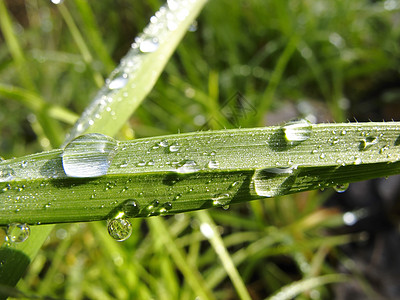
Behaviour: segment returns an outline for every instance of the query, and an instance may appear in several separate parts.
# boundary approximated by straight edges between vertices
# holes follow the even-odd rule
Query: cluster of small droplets
[[[150,19],[150,22],[140,35],[136,37],[127,54],[121,61],[118,67],[114,70],[106,81],[106,85],[101,89],[75,126],[70,135],[72,137],[80,135],[88,128],[93,125],[96,118],[100,118],[104,112],[109,112],[113,118],[117,118],[112,110],[110,104],[114,101],[118,101],[113,95],[115,91],[125,88],[130,81],[134,76],[135,72],[141,67],[144,60],[145,54],[157,51],[164,42],[168,40],[172,32],[176,30],[183,23],[190,13],[189,9],[196,0],[168,0],[166,5],[161,7]],[[132,84],[129,88],[135,88]]]

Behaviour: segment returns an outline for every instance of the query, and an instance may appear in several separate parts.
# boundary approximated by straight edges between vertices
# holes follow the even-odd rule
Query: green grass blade
[[[236,290],[240,299],[251,299],[246,287],[227,250],[223,242],[221,237],[218,232],[215,224],[207,212],[201,211],[197,215],[201,223],[200,228],[202,232],[210,242],[215,251],[219,257]]]
[[[0,84],[0,95],[19,102],[30,109],[33,113],[38,114],[46,114],[50,117],[68,124],[73,124],[78,120],[78,116],[74,113],[65,108],[48,103],[44,102],[42,98],[35,93],[18,87]]]
[[[129,217],[144,217],[162,214],[170,214],[232,204],[259,198],[279,196],[297,192],[336,186],[342,187],[351,182],[373,178],[388,176],[400,173],[399,122],[381,123],[324,124],[314,125],[300,122],[287,124],[280,127],[224,130],[173,135],[118,142],[106,136],[93,135],[83,136],[67,146],[65,150],[55,150],[0,162],[1,187],[0,192],[1,205],[0,224],[7,224],[11,222],[25,222],[30,224],[87,221],[113,218],[121,212]]]
[[[93,63],[93,57],[88,48],[83,37],[82,36],[69,11],[65,4],[62,3],[57,6],[69,29],[74,39],[76,44],[80,51],[82,55],[83,59],[88,66],[93,69],[92,65]],[[101,87],[104,83],[103,78],[99,72],[93,70],[92,72],[94,80],[98,87]]]
[[[106,81],[106,86],[101,89],[93,101],[84,112],[81,118],[76,124],[67,140],[68,141],[77,136],[86,133],[101,133],[112,136],[116,133],[115,128],[121,128],[126,121],[137,108],[153,87],[173,52],[192,23],[200,12],[206,1],[198,0],[193,2],[187,1],[177,2],[178,6],[171,9],[167,6],[160,9],[150,24],[144,29],[144,33],[136,39],[127,55],[122,59],[120,64]],[[186,17],[182,19],[182,12]]]
[[[304,279],[290,284],[286,286],[279,290],[279,292],[272,296],[267,299],[270,300],[287,300],[292,299],[303,292],[310,290],[319,286],[325,285],[330,283],[334,283],[341,282],[348,280],[348,276],[340,274],[331,274],[317,277]]]

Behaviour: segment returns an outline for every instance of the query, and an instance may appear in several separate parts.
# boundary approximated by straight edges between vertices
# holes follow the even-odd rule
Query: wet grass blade
[[[170,214],[232,204],[267,197],[271,197],[304,191],[329,187],[344,190],[350,182],[393,175],[400,173],[400,162],[399,123],[372,123],[325,124],[313,125],[302,122],[292,122],[279,127],[225,130],[173,135],[119,142],[107,136],[91,134],[76,139],[63,150],[56,150],[0,162],[0,194],[1,204],[0,223],[21,222],[30,224],[89,221],[123,217],[143,217]]]

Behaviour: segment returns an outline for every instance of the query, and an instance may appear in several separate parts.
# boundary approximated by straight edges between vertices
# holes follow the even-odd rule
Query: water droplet
[[[159,42],[157,38],[153,37],[149,37],[142,40],[139,45],[139,50],[144,53],[150,53],[156,51],[159,47]]]
[[[26,224],[17,223],[13,223],[9,225],[8,225],[6,233],[6,239],[8,242],[15,243],[21,243],[27,240],[30,234],[30,229],[28,225]]]
[[[362,159],[358,157],[358,158],[355,159],[354,164],[356,165],[360,165],[362,163]]]
[[[308,120],[302,119],[303,120],[289,122],[283,125],[282,127],[283,133],[284,131],[285,139],[290,143],[297,143],[302,142],[308,139],[311,135],[312,129],[312,125]]]
[[[217,194],[212,198],[213,202],[213,206],[221,207],[228,206],[229,209],[229,203],[230,203],[232,199],[230,195],[231,194]]]
[[[122,218],[118,219],[115,219],[109,220],[107,226],[108,232],[111,237],[117,241],[124,241],[130,237],[132,233],[132,225],[130,221],[126,219]]]
[[[374,137],[368,137],[360,141],[359,150],[361,151],[366,150],[373,146],[374,145],[378,142],[378,139]]]
[[[4,168],[0,169],[0,182],[4,182],[12,180],[14,178],[15,174],[14,170],[12,168],[5,166]]]
[[[138,167],[142,167],[146,165],[146,162],[142,160],[143,161],[139,161],[137,164]]]
[[[170,10],[173,11],[177,10],[179,7],[179,2],[178,4],[176,0],[167,0],[167,4]]]
[[[253,176],[250,187],[258,196],[268,197],[272,197],[281,195],[290,190],[290,189],[294,183],[297,176],[297,166],[290,167],[274,168],[269,168],[258,170],[256,170]]]
[[[62,3],[65,1],[63,0],[51,0],[52,3],[57,5]]]
[[[21,168],[26,168],[28,164],[28,162],[26,161],[22,161],[21,164]]]
[[[323,159],[327,156],[323,153],[322,154],[321,153],[319,157],[322,159]]]
[[[122,163],[120,165],[121,168],[124,168],[128,166],[128,162],[129,161],[126,160],[122,161]]]
[[[180,150],[180,146],[176,144],[173,144],[175,145],[171,145],[169,148],[169,151],[172,152],[178,152]]]
[[[109,82],[108,87],[109,89],[114,90],[120,89],[122,88],[128,83],[129,79],[128,75],[125,73],[123,73],[118,76],[118,75]]]
[[[191,173],[199,171],[200,169],[195,161],[191,160],[183,160],[175,165],[177,173]]]
[[[386,151],[389,150],[389,146],[387,145],[383,146],[379,151],[380,154],[382,154]]]
[[[165,147],[163,148],[168,147],[168,141],[164,140],[160,141],[158,145],[161,147]]]
[[[131,199],[128,199],[123,203],[122,208],[125,217],[136,217],[139,212],[139,207],[135,200]]]
[[[212,160],[208,162],[207,167],[211,169],[217,169],[219,167],[219,163],[216,161]]]
[[[100,134],[93,133],[84,135],[77,138],[70,142],[65,148],[62,154],[62,161],[64,170],[67,176],[71,177],[88,178],[101,176],[106,174],[113,158],[116,153],[116,149],[118,144],[117,141],[110,137]]]
[[[350,184],[346,183],[344,184],[339,184],[333,187],[336,192],[341,193],[345,192],[348,189],[349,185]]]

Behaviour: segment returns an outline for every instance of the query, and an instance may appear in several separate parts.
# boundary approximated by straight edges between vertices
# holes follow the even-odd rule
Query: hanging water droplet
[[[272,197],[281,195],[290,190],[296,179],[297,175],[297,166],[291,166],[293,167],[277,168],[271,168],[256,170],[254,174],[251,182],[250,189],[254,191],[258,196],[268,197]]]
[[[118,75],[111,80],[108,85],[108,88],[112,90],[115,90],[123,88],[128,82],[129,80],[128,74],[124,73],[118,76]]]
[[[333,187],[336,192],[341,193],[345,192],[348,189],[349,185],[350,184],[346,183],[344,184],[339,184]]]
[[[140,51],[144,53],[150,53],[156,51],[159,47],[159,42],[157,38],[153,37],[149,37],[144,39],[140,42],[139,49]]]
[[[30,229],[28,225],[26,224],[17,223],[13,223],[7,226],[6,237],[7,242],[16,243],[21,243],[27,240],[30,234]]]
[[[57,5],[60,4],[61,4],[65,1],[63,0],[51,0],[52,3]]]
[[[67,176],[71,177],[88,178],[101,176],[106,174],[113,158],[115,156],[118,143],[113,138],[100,134],[93,133],[84,135],[77,138],[70,142],[65,148],[62,154],[62,161],[64,170]]]
[[[132,233],[132,225],[130,221],[126,219],[122,218],[118,219],[115,219],[109,220],[107,226],[108,232],[111,237],[117,241],[124,241],[130,237]]]
[[[199,171],[200,169],[196,162],[192,160],[184,160],[176,164],[176,171],[179,173],[191,173]]]
[[[312,130],[312,125],[308,120],[302,119],[300,119],[302,120],[289,122],[283,125],[282,128],[286,141],[292,144],[302,142],[306,140],[311,136]]]

